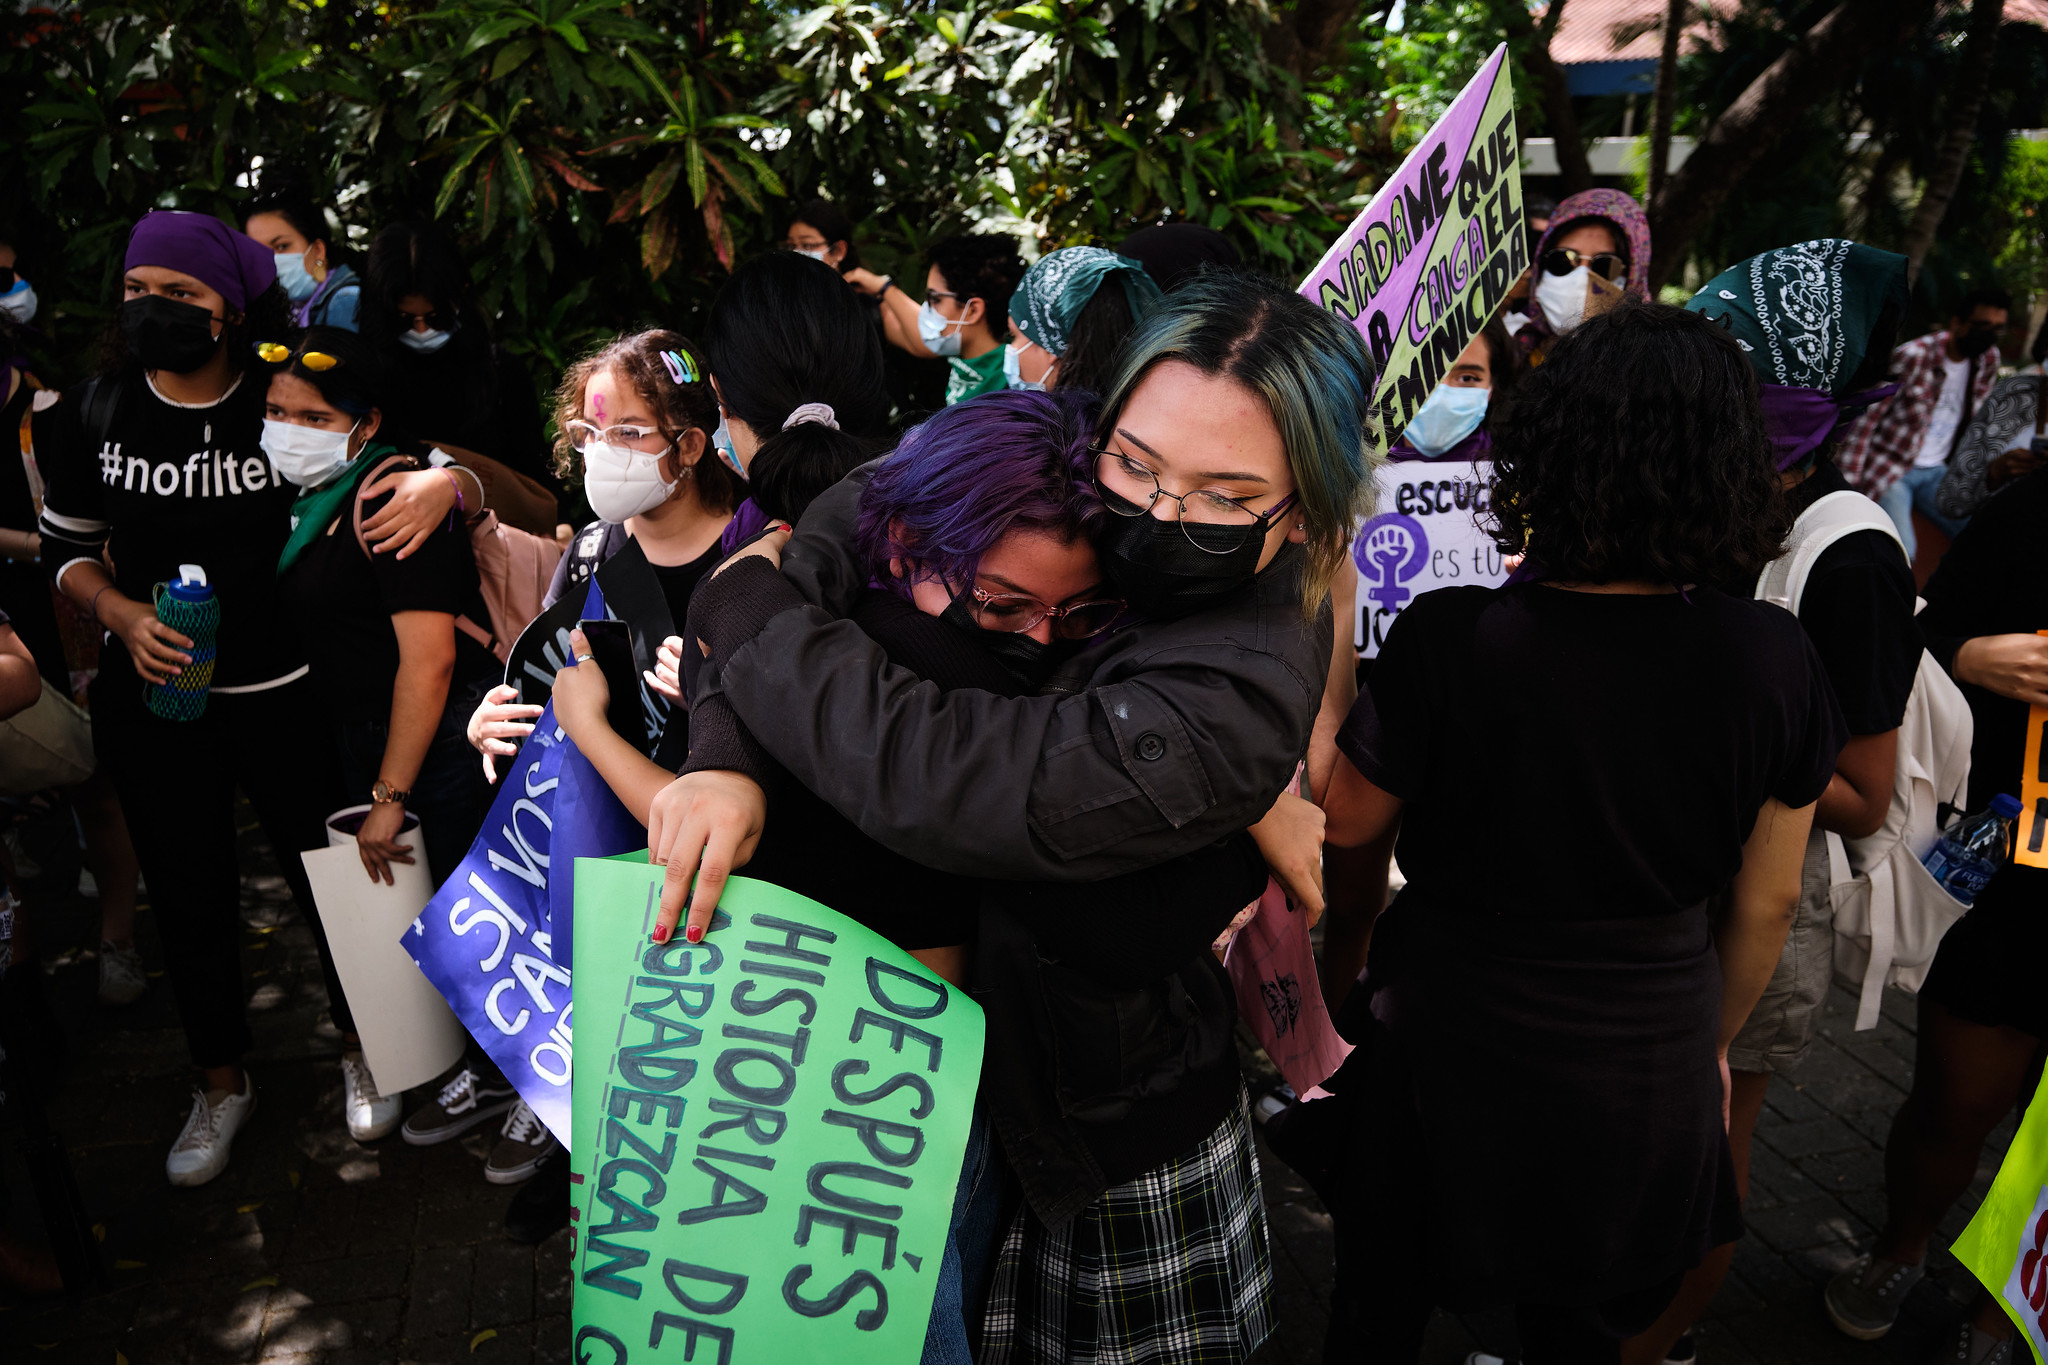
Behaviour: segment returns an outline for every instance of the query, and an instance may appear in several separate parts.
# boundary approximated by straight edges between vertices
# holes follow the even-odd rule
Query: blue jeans
[[[1935,493],[1948,472],[1947,465],[1911,468],[1879,496],[1876,500],[1897,527],[1909,562],[1914,558],[1917,548],[1916,537],[1912,524],[1912,511],[1917,508],[1920,513],[1952,539],[1964,528],[1968,519],[1953,519],[1938,513],[1935,502]]]
[[[1005,1180],[981,1107],[974,1108],[927,1334],[920,1365],[972,1365],[971,1341],[979,1334],[968,1329],[970,1321],[978,1320],[984,1302],[988,1280],[1004,1228],[1000,1217],[1004,1203]]]

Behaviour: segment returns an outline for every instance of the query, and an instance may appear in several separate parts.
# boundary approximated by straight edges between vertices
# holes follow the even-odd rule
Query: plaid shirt
[[[1942,392],[1950,333],[1944,330],[1901,344],[1892,354],[1890,375],[1900,386],[1897,393],[1868,409],[1846,432],[1835,460],[1849,485],[1873,498],[1879,497],[1911,468]],[[1958,433],[1968,426],[1971,415],[1988,395],[1997,377],[1998,357],[1994,351],[1971,358],[1966,399]]]

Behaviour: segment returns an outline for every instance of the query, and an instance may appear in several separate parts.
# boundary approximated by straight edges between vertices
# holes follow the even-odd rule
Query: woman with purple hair
[[[923,1360],[966,1363],[973,1349],[1033,1349],[982,1332],[984,1293],[994,1295],[990,1321],[1016,1325],[1034,1304],[1078,1302],[1076,1276],[1043,1275],[1032,1251],[1085,1207],[1090,1225],[1119,1224],[1105,1258],[1115,1272],[1166,1262],[1180,1292],[1167,1315],[1236,1338],[1262,1336],[1269,1277],[1254,1179],[1240,1180],[1231,1142],[1205,1144],[1220,1113],[1240,1103],[1231,989],[1207,948],[1220,929],[1263,888],[1267,868],[1256,839],[1243,831],[1147,872],[1085,884],[993,882],[933,869],[882,845],[814,792],[783,775],[770,785],[770,816],[747,872],[837,908],[889,937],[956,985],[970,979],[990,1021],[983,1104],[976,1109]],[[1109,516],[1091,479],[1094,400],[1083,393],[1010,391],[959,403],[916,429],[874,470],[859,500],[854,542],[871,576],[848,615],[900,670],[897,684],[955,697],[971,690],[1011,698],[1030,695],[1126,613],[1091,544]],[[1079,1095],[1085,1108],[1138,1110],[1082,1139],[1119,1189],[1067,1191],[1068,1210],[1024,1207],[1003,1227],[1005,1164],[995,1161],[991,1127],[1015,1160],[1031,1160],[1057,1107]],[[1189,1191],[1217,1216],[1207,1230],[1182,1217],[1198,1253],[1132,1230],[1167,1225],[1167,1206]],[[1208,1184],[1197,1189],[1176,1157],[1214,1146]],[[1047,1329],[1062,1336],[1097,1330],[1091,1315]]]

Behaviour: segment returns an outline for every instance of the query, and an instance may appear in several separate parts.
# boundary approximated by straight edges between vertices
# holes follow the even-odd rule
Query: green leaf
[[[487,79],[494,83],[532,58],[538,46],[537,40],[528,38],[511,43],[502,48],[494,59]]]
[[[103,136],[95,143],[92,154],[92,166],[96,178],[103,190],[107,187],[111,166],[111,156],[112,140],[110,136]]]
[[[658,208],[667,198],[682,174],[682,157],[677,153],[671,153],[649,175],[639,189],[639,212],[644,215]]]
[[[567,22],[559,22],[550,26],[553,31],[560,36],[565,43],[578,53],[588,53],[589,45],[575,25]]]
[[[511,137],[500,139],[501,161],[506,171],[506,184],[516,206],[531,212],[535,204],[535,183],[532,170],[518,142]]]
[[[703,204],[708,187],[702,148],[698,140],[692,137],[685,145],[684,150],[689,184],[691,189],[693,206],[699,206]]]
[[[479,25],[472,32],[461,50],[461,55],[466,57],[522,29],[535,26],[530,16],[524,17],[514,15],[489,20]]]
[[[629,47],[624,51],[628,61],[679,122],[686,121],[684,111],[669,91],[667,86],[646,56],[636,47]]]

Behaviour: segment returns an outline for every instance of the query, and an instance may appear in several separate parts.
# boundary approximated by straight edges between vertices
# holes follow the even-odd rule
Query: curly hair
[[[1065,543],[1094,534],[1105,517],[1093,480],[1090,447],[1096,413],[1093,395],[1077,391],[999,391],[948,407],[905,435],[893,453],[879,462],[861,497],[854,541],[880,581],[906,597],[913,583],[934,578],[956,593],[973,583],[982,557],[1012,530],[1036,531]],[[904,560],[907,571],[899,577],[888,572],[890,559]]]
[[[584,392],[592,376],[608,371],[617,373],[648,401],[658,427],[668,440],[675,443],[693,426],[706,432],[705,452],[692,468],[698,498],[705,508],[718,513],[734,508],[740,496],[738,478],[710,447],[709,437],[718,425],[718,406],[705,359],[690,340],[674,331],[656,329],[619,337],[572,363],[564,372],[556,392],[554,453],[557,471],[564,476],[581,474],[567,431],[569,422],[584,420]],[[670,353],[685,377],[679,382],[663,353]]]
[[[1553,579],[1593,583],[1639,580],[1677,584],[1748,585],[1782,549],[1790,524],[1759,405],[1756,376],[1732,337],[1700,315],[1665,305],[1627,301],[1610,312],[1589,318],[1554,344],[1544,363],[1520,381],[1513,421],[1495,433],[1492,506],[1496,543],[1508,554],[1525,553]]]

